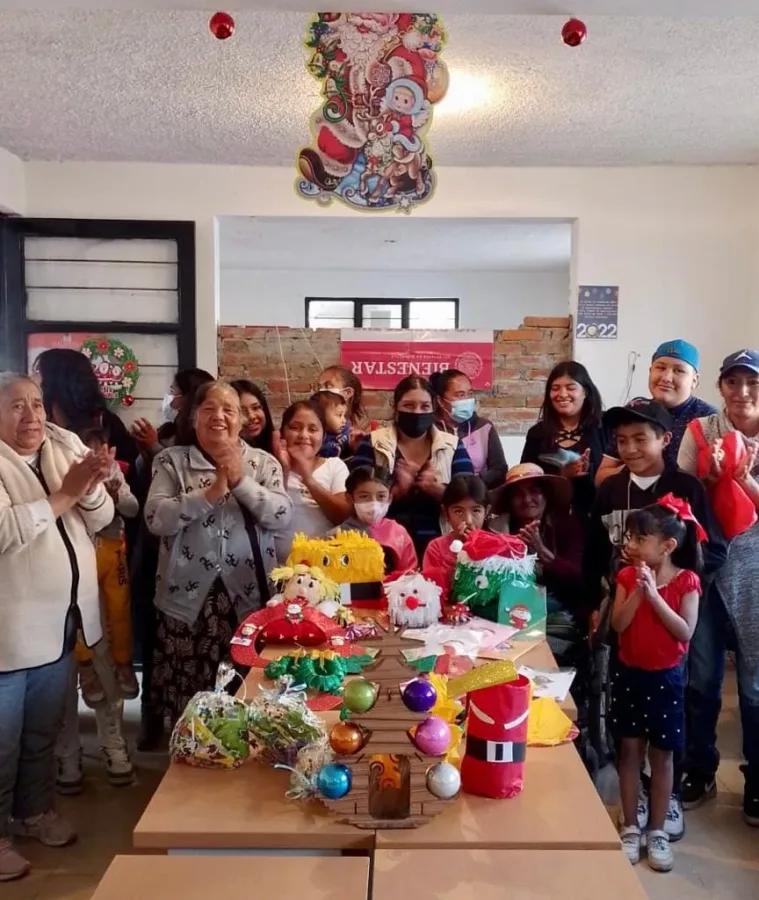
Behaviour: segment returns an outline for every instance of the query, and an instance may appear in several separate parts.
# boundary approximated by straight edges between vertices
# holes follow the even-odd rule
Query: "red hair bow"
[[[699,542],[706,542],[708,539],[708,535],[696,518],[688,501],[677,497],[671,492],[658,499],[657,504],[662,507],[675,514],[681,521],[695,523],[697,538]]]

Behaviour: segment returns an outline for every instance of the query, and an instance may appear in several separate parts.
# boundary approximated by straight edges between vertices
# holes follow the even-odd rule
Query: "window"
[[[51,220],[11,218],[0,220],[0,368],[31,371],[37,356],[46,349],[57,347],[81,349],[86,341],[98,335],[122,342],[136,357],[140,373],[130,405],[113,409],[129,422],[140,415],[155,420],[176,369],[195,365],[195,263],[194,222],[163,222],[96,220]]]
[[[400,329],[455,329],[459,327],[459,299],[352,299],[306,298],[306,328],[322,328],[348,329],[357,328]]]

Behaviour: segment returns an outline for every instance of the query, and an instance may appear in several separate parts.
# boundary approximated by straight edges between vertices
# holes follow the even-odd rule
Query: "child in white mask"
[[[346,482],[346,492],[353,504],[353,513],[341,527],[342,531],[353,530],[367,534],[382,546],[385,554],[385,573],[413,571],[418,568],[418,561],[413,542],[408,532],[402,525],[387,517],[391,499],[391,476],[387,470],[379,467],[359,467],[352,472]]]

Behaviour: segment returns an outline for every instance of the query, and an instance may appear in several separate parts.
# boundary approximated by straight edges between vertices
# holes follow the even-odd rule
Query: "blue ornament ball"
[[[325,798],[335,800],[343,797],[351,790],[352,775],[351,770],[345,764],[332,762],[322,767],[317,776],[317,786],[319,791]]]
[[[434,686],[427,680],[422,678],[418,678],[411,681],[405,686],[402,696],[404,703],[409,710],[420,713],[428,712],[434,707],[437,700],[437,694]]]

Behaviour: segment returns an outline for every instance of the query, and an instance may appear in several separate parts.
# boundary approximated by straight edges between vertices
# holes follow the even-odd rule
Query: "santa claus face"
[[[396,86],[393,90],[391,96],[390,105],[393,110],[402,114],[409,115],[414,108],[416,100],[414,93],[408,87],[402,86]]]
[[[354,65],[361,65],[381,55],[383,46],[387,40],[397,34],[398,14],[378,13],[348,13],[344,20],[338,23],[335,29],[338,35],[340,47]]]
[[[424,627],[437,623],[441,617],[440,587],[418,574],[411,574],[385,585],[390,617],[394,625],[413,627]]]
[[[523,629],[527,627],[531,619],[531,614],[527,607],[522,605],[517,605],[512,608],[509,615],[510,622],[515,628]]]

